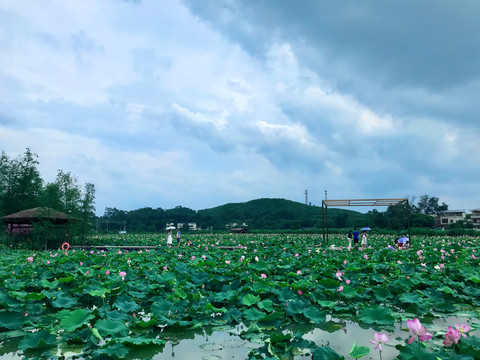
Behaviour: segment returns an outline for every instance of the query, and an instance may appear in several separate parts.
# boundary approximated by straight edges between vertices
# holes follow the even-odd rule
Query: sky
[[[170,209],[180,205],[196,210],[261,198],[283,198],[304,203],[307,189],[309,203],[320,206],[327,190],[328,199],[417,198],[425,194],[437,197],[452,209],[480,209],[480,20],[480,4],[477,0],[451,1],[404,0],[400,1],[261,0],[249,1],[225,0],[70,0],[0,0],[0,149],[13,159],[29,149],[38,155],[40,174],[45,181],[53,182],[59,169],[77,176],[79,184],[92,183],[96,186],[96,214],[103,215],[106,206],[128,211],[145,207]]]

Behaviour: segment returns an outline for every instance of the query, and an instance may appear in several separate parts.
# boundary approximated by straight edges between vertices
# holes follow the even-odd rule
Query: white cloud
[[[197,112],[193,112],[175,103],[172,103],[171,107],[175,113],[191,122],[198,124],[211,124],[215,127],[217,131],[221,131],[225,129],[227,122],[226,118],[227,118],[229,114],[228,111],[224,111],[218,115],[208,116]]]

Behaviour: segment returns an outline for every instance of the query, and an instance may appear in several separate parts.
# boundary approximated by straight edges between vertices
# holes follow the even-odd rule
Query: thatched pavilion
[[[11,237],[20,235],[27,236],[31,235],[35,228],[46,228],[45,235],[45,247],[50,232],[50,237],[56,233],[57,238],[59,232],[63,233],[63,237],[68,238],[69,233],[70,223],[74,219],[69,215],[53,209],[44,207],[39,207],[25,210],[5,216],[0,219]]]

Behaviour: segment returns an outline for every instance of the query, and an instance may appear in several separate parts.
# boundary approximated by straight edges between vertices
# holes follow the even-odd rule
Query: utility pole
[[[305,190],[305,205],[308,205],[308,190]]]

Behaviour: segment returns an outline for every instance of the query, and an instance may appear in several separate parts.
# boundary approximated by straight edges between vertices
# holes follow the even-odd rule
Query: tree
[[[94,185],[90,183],[86,183],[81,201],[81,210],[82,216],[81,229],[82,243],[84,243],[85,238],[85,234],[87,230],[93,228],[93,224],[92,222],[95,217],[95,208],[94,204],[95,196],[95,189]]]
[[[70,172],[65,173],[61,170],[58,170],[57,175],[56,182],[55,182],[58,187],[61,201],[63,205],[63,209],[62,210],[66,213],[70,212],[78,216],[80,212],[79,208],[81,200],[81,192],[78,185],[78,181],[76,177],[72,176]]]
[[[0,216],[6,215],[4,208],[7,189],[8,183],[8,179],[10,164],[10,160],[3,150],[0,156]]]
[[[62,201],[62,195],[58,183],[47,183],[44,187],[41,193],[40,198],[40,202],[39,200],[41,206],[51,208],[60,211],[64,210],[64,205]]]
[[[39,196],[43,186],[43,181],[40,176],[37,166],[38,164],[37,155],[33,153],[27,148],[23,156],[10,161],[3,151],[0,160],[0,191],[2,198],[1,202],[3,213],[9,214],[33,207],[38,206]]]
[[[436,197],[431,197],[428,195],[421,195],[418,202],[417,208],[420,213],[427,214],[437,214],[441,212],[442,211],[448,210],[448,205],[444,203],[443,202],[440,206],[438,203],[440,198]]]
[[[410,210],[405,203],[401,203],[396,205],[388,207],[385,216],[388,222],[388,227],[397,231],[408,228],[409,214]]]

